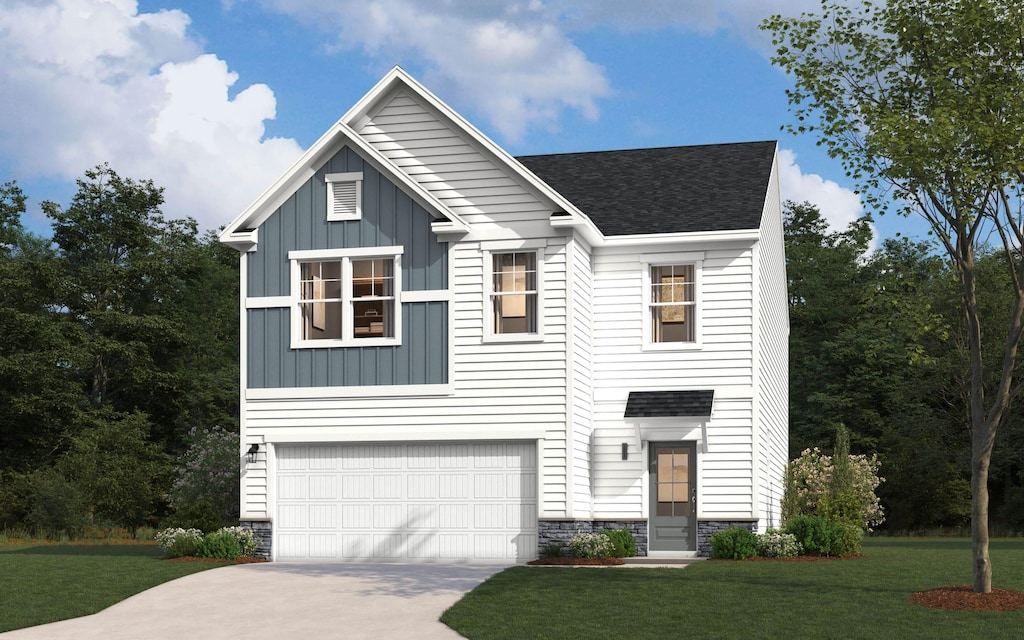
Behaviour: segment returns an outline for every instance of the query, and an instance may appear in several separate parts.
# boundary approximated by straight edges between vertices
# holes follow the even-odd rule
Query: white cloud
[[[317,0],[264,0],[263,4],[334,35],[337,49],[359,49],[386,68],[398,62],[408,66],[436,93],[454,98],[458,103],[474,109],[509,142],[519,141],[531,127],[556,131],[561,114],[569,109],[592,121],[598,117],[598,100],[612,94],[604,69],[589,60],[561,28],[558,17],[537,0],[515,2],[478,0],[452,0],[442,3],[426,3],[413,0],[343,0],[327,3]]]
[[[266,85],[254,84],[231,97],[228,92],[238,79],[218,57],[201,54],[201,47],[188,34],[189,17],[178,10],[139,14],[136,0],[52,0],[6,2],[0,17],[0,93],[0,142],[17,178],[54,177],[75,178],[91,167],[107,161],[121,176],[152,180],[165,188],[165,214],[169,217],[193,216],[203,228],[214,228],[231,220],[302,152],[293,139],[265,139],[264,121],[275,117],[275,97]]]
[[[801,203],[806,201],[816,205],[831,229],[835,231],[845,231],[850,223],[863,215],[864,209],[860,198],[855,192],[817,174],[804,174],[796,160],[796,153],[787,149],[779,149],[780,186],[782,199]],[[874,236],[877,241],[878,234],[876,229]]]

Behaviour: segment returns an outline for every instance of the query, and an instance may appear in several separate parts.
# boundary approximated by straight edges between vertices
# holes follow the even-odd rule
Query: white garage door
[[[421,562],[510,562],[531,560],[537,554],[537,472],[535,443],[435,443],[281,446],[277,448],[277,513],[274,525],[277,560],[307,560]]]

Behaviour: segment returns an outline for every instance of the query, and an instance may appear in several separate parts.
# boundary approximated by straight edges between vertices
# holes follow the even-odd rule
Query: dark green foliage
[[[191,429],[188,436],[189,448],[179,459],[174,470],[174,479],[168,494],[168,500],[172,513],[164,526],[194,527],[204,530],[212,530],[237,522],[239,503],[239,483],[240,465],[237,433],[215,426],[207,429]]]
[[[200,557],[234,560],[242,555],[241,547],[237,538],[227,533],[207,533],[196,546],[196,555]]]
[[[560,542],[549,542],[542,547],[540,551],[540,557],[544,558],[561,557],[564,553],[566,546]]]
[[[80,487],[63,476],[57,470],[50,468],[35,472],[28,478],[29,496],[29,510],[25,518],[25,525],[40,536],[57,536],[64,535],[70,538],[76,538],[91,521],[89,510],[90,502],[86,493]]]
[[[635,557],[637,554],[636,542],[634,536],[629,532],[628,528],[624,527],[618,530],[610,529],[604,529],[600,532],[610,539],[615,547],[614,557],[620,558],[625,557]]]
[[[831,556],[838,557],[852,555],[858,553],[863,535],[863,531],[859,526],[842,524],[821,516],[807,515],[800,515],[790,519],[786,524],[785,532],[793,534],[806,555]]]
[[[740,527],[733,527],[714,533],[711,540],[712,548],[711,557],[715,558],[740,560],[757,555],[758,547],[756,535],[747,529]]]

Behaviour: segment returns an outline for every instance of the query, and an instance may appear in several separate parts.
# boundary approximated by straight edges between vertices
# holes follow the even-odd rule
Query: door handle
[[[695,511],[696,508],[697,500],[696,488],[692,489],[691,500],[692,505]]]

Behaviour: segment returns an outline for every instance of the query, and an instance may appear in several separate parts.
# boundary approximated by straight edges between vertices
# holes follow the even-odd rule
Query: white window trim
[[[350,172],[346,173],[334,173],[325,175],[325,180],[327,187],[327,205],[326,218],[328,222],[337,221],[347,221],[360,220],[362,212],[362,190],[361,185],[363,178],[362,172]],[[353,183],[355,194],[355,211],[350,214],[343,214],[335,213],[334,192],[336,183]]]
[[[544,288],[544,263],[546,242],[542,241],[533,242],[527,241],[507,241],[490,243],[482,250],[484,283],[483,300],[483,343],[523,343],[542,342],[545,337]],[[522,253],[533,252],[535,256],[537,286],[536,293],[537,297],[536,310],[538,316],[536,320],[537,328],[536,333],[495,333],[492,304],[493,284],[493,254],[514,253]]]
[[[290,345],[292,349],[385,346],[401,346],[402,323],[401,257],[405,248],[398,246],[321,250],[297,250],[289,252],[291,289],[290,294]],[[394,260],[394,279],[393,286],[394,308],[394,337],[368,338],[355,338],[353,333],[352,302],[351,294],[352,272],[351,261],[358,258],[385,258]],[[300,303],[301,281],[301,263],[335,259],[342,262],[342,317],[343,337],[339,339],[308,340],[302,337],[302,323]]]
[[[704,252],[696,252],[660,256],[655,260],[642,260],[642,323],[643,351],[688,351],[702,349],[703,323],[702,277],[704,256]],[[691,342],[653,342],[651,332],[651,271],[653,267],[670,266],[676,265],[694,265],[694,332],[695,340]]]

